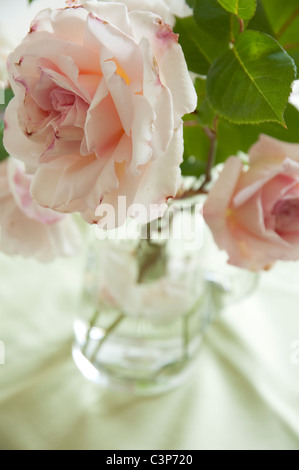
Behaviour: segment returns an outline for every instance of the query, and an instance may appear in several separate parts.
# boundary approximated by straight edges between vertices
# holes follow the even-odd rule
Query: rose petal
[[[140,51],[134,39],[118,28],[113,24],[101,20],[90,13],[87,20],[87,30],[85,40],[87,44],[94,44],[97,49],[102,46],[104,48],[109,50],[117,62],[125,72],[129,79],[131,90],[138,92],[142,89],[142,59]]]
[[[162,22],[160,18],[148,13],[133,11],[129,15],[133,28],[136,39],[139,43],[145,37],[149,40],[155,56],[157,60],[162,84],[167,85],[171,92],[173,98],[173,102],[175,125],[184,114],[191,112],[195,109],[197,101],[197,96],[189,73],[181,46],[177,43],[178,39],[169,26]]]
[[[50,261],[57,256],[69,256],[75,254],[79,249],[81,241],[81,237],[76,225],[70,216],[62,218],[61,214],[56,214],[52,211],[45,210],[37,205],[32,201],[26,192],[26,187],[28,191],[28,182],[27,177],[23,175],[19,166],[16,168],[17,163],[10,158],[0,164],[0,225],[1,231],[0,246],[0,250],[9,255],[20,255],[26,257],[34,256],[41,261],[46,262]],[[10,168],[11,177],[13,177],[15,170],[17,171],[17,184],[11,179],[9,185],[8,165]],[[22,202],[22,196],[27,194],[25,208]],[[17,191],[23,188],[23,191]]]
[[[38,162],[39,156],[44,152],[44,144],[33,141],[24,135],[18,123],[18,107],[19,107],[17,98],[15,97],[10,102],[5,113],[5,129],[3,141],[5,147],[10,154],[17,158],[19,158],[27,164],[33,167],[36,167]]]
[[[182,161],[183,149],[183,142],[182,138],[183,126],[181,125],[174,133],[172,140],[167,151],[162,158],[152,161],[140,168],[140,173],[128,178],[123,168],[116,168],[116,172],[119,182],[119,186],[117,190],[105,195],[102,202],[115,208],[115,219],[106,218],[107,224],[110,228],[123,225],[126,219],[128,209],[135,204],[142,206],[144,212],[150,221],[151,210],[156,209],[152,205],[162,206],[169,197],[173,197],[176,193],[179,185],[181,175],[179,166]],[[122,207],[119,201],[119,196],[125,196],[125,203],[126,207]]]
[[[263,134],[261,134],[258,141],[250,148],[249,153],[250,164],[252,165],[257,163],[261,163],[265,164],[270,163],[272,166],[275,162],[280,163],[287,157],[288,157],[299,162],[299,144],[289,143],[278,140]]]

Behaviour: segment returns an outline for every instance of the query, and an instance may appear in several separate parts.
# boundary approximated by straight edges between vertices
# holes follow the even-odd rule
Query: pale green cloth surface
[[[50,265],[42,265],[32,260],[13,259],[0,255],[1,285],[0,340],[5,343],[6,363],[0,366],[0,449],[137,449],[177,450],[188,449],[299,449],[299,366],[291,363],[291,344],[299,338],[299,315],[298,298],[299,264],[281,264],[262,276],[260,287],[251,297],[227,309],[219,321],[210,328],[202,348],[196,373],[188,383],[175,391],[155,398],[137,398],[103,390],[84,379],[76,368],[71,357],[72,331],[82,279],[81,259],[59,260]]]

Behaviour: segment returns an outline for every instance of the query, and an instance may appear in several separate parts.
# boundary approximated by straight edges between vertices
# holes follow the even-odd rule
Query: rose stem
[[[99,342],[89,360],[93,364],[99,351],[104,343],[108,338],[111,332],[112,333],[113,332],[125,317],[125,314],[121,313],[114,322],[106,329],[105,334]]]
[[[87,330],[84,347],[82,351],[83,355],[87,354],[86,353],[89,342],[91,332],[100,314],[100,313],[97,309],[94,313],[92,318],[89,324],[89,329]]]
[[[294,12],[283,25],[280,30],[276,33],[276,38],[279,39],[293,22],[299,14],[299,6]]]

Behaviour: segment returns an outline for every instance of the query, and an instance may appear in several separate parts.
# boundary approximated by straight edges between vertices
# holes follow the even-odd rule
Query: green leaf
[[[256,0],[218,0],[218,3],[227,11],[232,13],[236,15],[240,18],[246,20],[244,19],[249,19],[253,17],[255,13],[256,7]]]
[[[299,69],[299,43],[298,46],[290,48],[288,48],[287,52],[293,59],[296,65],[297,69],[297,77],[298,79]]]
[[[186,0],[186,2],[192,9],[194,7],[195,1],[196,0]]]
[[[207,54],[203,46],[203,41],[200,40],[201,33],[198,28],[193,17],[189,17],[185,18],[176,18],[175,32],[179,34],[179,43],[181,44],[189,70],[202,75],[206,75],[212,62],[212,60]]]
[[[213,128],[214,121],[215,117],[215,110],[211,107],[206,95],[206,79],[201,78],[197,78],[194,83],[198,98],[197,113],[197,120],[201,126],[206,127]]]
[[[280,44],[284,47],[287,52],[293,57],[297,66],[298,69],[299,65],[298,59],[299,47],[299,16],[297,16],[288,27],[280,36],[278,39]]]
[[[210,34],[200,28],[193,17],[188,17],[186,18],[176,18],[176,23],[174,31],[180,35],[179,41],[183,49],[189,70],[202,75],[207,75],[208,70],[214,59],[220,55],[228,49],[228,41],[224,42],[216,38],[214,34]]]
[[[205,173],[207,156],[209,151],[210,142],[202,127],[198,124],[199,125],[191,125],[189,128],[185,122],[184,129],[184,161],[181,166],[182,174],[185,176],[193,176],[198,177]]]
[[[166,253],[165,244],[159,244],[149,243],[147,239],[141,239],[137,250],[136,257],[138,264],[138,268],[139,277],[137,282],[140,284],[152,282],[166,275],[167,262],[167,258]]]
[[[299,4],[298,0],[288,0],[284,1],[278,0],[258,0],[262,5],[266,19],[272,30],[271,35],[275,37],[282,46],[295,61],[297,68],[299,68]],[[263,32],[269,32],[264,29]],[[252,27],[251,23],[249,27]]]
[[[194,13],[194,17],[200,29],[214,38],[228,43],[231,38],[231,31],[232,27],[231,18],[231,14],[224,10],[223,9],[218,2],[218,0],[195,0]]]
[[[1,162],[7,158],[9,156],[5,149],[3,145],[3,138],[4,126],[4,122],[2,121],[0,121],[0,162]]]
[[[260,134],[263,133],[283,141],[298,143],[299,116],[299,112],[295,107],[288,103],[285,114],[285,120],[287,125],[287,129],[276,123],[264,123],[257,125],[242,125],[234,124],[223,119],[220,119],[218,125],[218,143],[216,157],[216,164],[225,161],[229,156],[236,155],[239,151],[248,152],[249,148],[257,141]]]
[[[299,7],[298,0],[262,0],[263,6],[272,27],[275,33],[280,36],[283,29],[288,27],[292,22],[299,14]]]
[[[291,90],[291,85],[296,76],[296,68],[293,60],[273,38],[260,32],[247,30],[237,38],[234,48],[215,61],[209,71],[207,86],[207,96],[212,106],[218,114],[235,123],[258,123],[266,121],[275,121],[284,125],[283,115]]]
[[[6,108],[9,102],[13,97],[14,96],[13,92],[11,88],[7,88],[4,90],[5,96],[5,103],[0,104],[0,111],[4,111]]]
[[[261,0],[258,0],[257,5],[256,12],[254,16],[250,21],[248,24],[248,29],[255,30],[268,34],[271,36],[275,36],[275,34],[269,20],[265,11]]]
[[[197,104],[197,111],[201,105],[206,97],[206,78],[204,77],[197,77],[194,82],[194,86],[197,94],[198,99]]]

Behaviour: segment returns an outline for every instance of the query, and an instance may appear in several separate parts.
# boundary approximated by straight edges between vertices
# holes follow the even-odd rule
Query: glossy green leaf
[[[265,32],[275,37],[282,46],[294,60],[298,70],[299,64],[299,4],[298,0],[287,0],[283,2],[279,0],[258,0],[258,7],[256,15],[250,23],[249,28],[256,29]],[[255,22],[257,17],[260,17],[260,11],[262,7],[264,20],[263,21],[262,28],[256,27]],[[270,27],[270,31],[266,24],[267,22]]]
[[[278,38],[279,42],[292,57],[293,57],[298,69],[299,65],[298,57],[299,51],[299,14],[292,22],[284,32]]]
[[[285,120],[288,128],[285,128],[276,123],[264,123],[257,125],[242,125],[234,124],[220,118],[218,125],[218,143],[216,157],[216,162],[219,163],[224,161],[230,156],[235,155],[240,151],[247,152],[252,145],[257,141],[260,134],[263,133],[283,141],[298,143],[299,139],[298,128],[299,130],[299,112],[296,108],[289,104],[286,109]]]
[[[8,157],[8,154],[5,149],[3,145],[3,138],[4,126],[4,122],[2,121],[0,121],[0,163]]]
[[[228,41],[224,42],[218,39],[212,34],[210,34],[200,28],[193,17],[188,17],[186,18],[176,18],[176,23],[174,31],[180,35],[179,42],[183,49],[189,70],[190,70],[201,75],[206,75],[210,66],[215,58],[222,54],[224,52],[228,50]]]
[[[193,17],[189,17],[185,18],[176,18],[175,32],[179,34],[179,42],[183,49],[185,57],[189,70],[199,74],[206,75],[212,62],[212,58],[210,58],[205,49],[203,40],[201,40],[201,33],[198,28]]]
[[[232,15],[223,9],[218,2],[218,0],[196,0],[194,8],[194,17],[200,29],[214,38],[228,43],[231,39],[232,20],[231,17]]]
[[[287,52],[293,59],[296,65],[297,69],[297,79],[299,76],[299,43],[297,47],[288,48]]]
[[[209,71],[207,86],[207,95],[212,106],[218,114],[235,123],[257,123],[267,121],[275,121],[284,125],[283,116],[291,90],[291,85],[296,76],[296,68],[293,60],[273,38],[260,32],[259,31],[246,31],[237,38],[234,48],[215,61]]]
[[[5,94],[5,103],[1,103],[0,106],[0,112],[5,110],[9,102],[13,97],[14,96],[13,92],[11,88],[6,88],[4,92]]]
[[[256,0],[218,0],[218,3],[227,11],[232,13],[236,15],[240,18],[245,20],[246,19],[250,19],[254,16],[256,8]]]
[[[206,79],[201,78],[197,78],[194,83],[198,98],[197,113],[197,120],[201,126],[206,127],[213,128],[213,125],[215,117],[215,112],[213,108],[212,108],[206,95]]]
[[[210,142],[203,129],[200,125],[190,125],[190,127],[185,122],[184,129],[184,161],[181,166],[182,174],[185,176],[193,176],[198,177],[205,173],[207,156],[209,151]]]
[[[262,0],[258,0],[257,5],[256,12],[254,16],[250,21],[248,24],[248,29],[255,30],[268,34],[274,37],[275,35],[274,31],[271,25],[269,20],[262,3]]]

